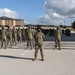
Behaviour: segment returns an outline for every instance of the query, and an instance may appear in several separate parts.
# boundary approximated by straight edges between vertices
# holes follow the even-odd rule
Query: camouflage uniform
[[[7,33],[5,29],[3,28],[5,27],[2,27],[1,38],[1,46],[2,48],[4,43],[5,45],[4,49],[5,48],[6,50],[7,46],[7,40],[6,42],[7,36],[6,38]]]
[[[15,27],[13,27],[13,31],[12,32],[14,33],[12,33],[13,45],[15,43],[16,46],[17,42],[17,29],[16,31]]]
[[[0,28],[0,40],[1,42],[1,38],[2,30],[0,26]]]
[[[37,58],[38,50],[40,49],[42,60],[43,61],[44,61],[44,57],[43,50],[43,41],[45,38],[44,34],[42,33],[40,29],[38,29],[37,33],[35,35],[35,56],[34,60],[38,59]]]
[[[61,45],[61,40],[62,32],[60,28],[58,26],[57,29],[55,32],[55,47],[56,49],[58,45],[59,51],[61,48],[60,49]]]
[[[17,32],[17,36],[18,42],[22,43],[22,32],[20,28],[18,28]]]
[[[37,31],[33,28],[32,31],[33,40],[32,38],[33,48],[35,45],[35,40],[34,33],[35,35]]]
[[[22,41],[25,42],[25,29],[23,27],[22,32]]]
[[[30,49],[34,48],[33,47],[33,39],[32,30],[30,26],[27,30],[27,48],[32,47]]]
[[[7,44],[10,43],[10,47],[12,47],[12,29],[9,27],[8,26],[7,33]]]

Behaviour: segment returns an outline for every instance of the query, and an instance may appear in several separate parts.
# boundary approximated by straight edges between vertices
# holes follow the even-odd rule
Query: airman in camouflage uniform
[[[1,41],[1,37],[2,31],[2,27],[0,27],[0,43]]]
[[[16,46],[17,44],[17,31],[14,26],[13,29],[12,33],[13,45],[15,43]]]
[[[25,29],[23,27],[22,32],[22,42],[25,42]]]
[[[5,44],[4,49],[8,48],[7,47],[7,39],[6,41],[7,37],[6,38],[7,33],[5,29],[4,28],[4,27],[2,27],[1,36],[1,49],[3,46],[3,44]]]
[[[58,45],[58,49],[61,50],[60,46],[61,48],[61,40],[62,32],[60,28],[60,27],[57,26],[57,28],[55,32],[55,49],[56,49]]]
[[[9,27],[8,26],[7,33],[7,44],[11,43],[10,44],[10,47],[12,47],[12,29]]]
[[[35,45],[35,40],[34,33],[35,35],[37,31],[33,28],[32,27],[32,32],[33,40],[32,38],[33,48]]]
[[[42,61],[44,61],[44,57],[43,50],[43,41],[45,38],[44,34],[41,32],[41,29],[38,29],[36,34],[35,35],[35,55],[34,62],[37,58],[38,51],[40,48],[41,58],[42,56]]]
[[[22,43],[22,32],[20,28],[18,28],[17,32],[17,36],[18,42]]]
[[[30,26],[27,30],[27,50],[30,46],[31,51],[33,47],[33,39],[32,30]]]

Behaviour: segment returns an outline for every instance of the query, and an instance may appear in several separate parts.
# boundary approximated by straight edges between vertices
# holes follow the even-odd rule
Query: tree
[[[67,28],[66,24],[65,26],[64,24],[63,28]]]
[[[75,29],[75,20],[72,24],[72,28]]]
[[[63,25],[59,25],[59,27],[63,28]]]

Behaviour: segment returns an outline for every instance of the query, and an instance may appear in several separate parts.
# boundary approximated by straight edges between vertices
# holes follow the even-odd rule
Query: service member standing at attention
[[[7,44],[10,43],[10,47],[12,47],[12,28],[11,30],[10,25],[7,30]]]
[[[13,27],[12,35],[13,45],[14,43],[16,47],[17,44],[17,29],[16,31],[15,27]]]
[[[40,48],[41,58],[42,56],[42,61],[44,61],[44,57],[43,50],[43,41],[45,38],[44,34],[41,32],[41,28],[40,30],[39,28],[35,34],[35,58],[33,60],[34,62],[37,58],[38,51]]]
[[[33,48],[33,38],[32,29],[30,25],[27,30],[27,50],[29,47],[31,51]]]
[[[61,42],[62,32],[60,28],[60,27],[57,26],[57,28],[55,32],[55,49],[58,47],[59,50],[61,50]]]
[[[7,39],[6,41],[7,37],[6,38],[7,34],[7,33],[4,27],[2,27],[1,36],[1,49],[5,43],[4,49],[8,48],[7,47]]]
[[[19,26],[17,33],[18,37],[17,35],[18,43],[20,43],[21,45],[22,41],[22,32]]]

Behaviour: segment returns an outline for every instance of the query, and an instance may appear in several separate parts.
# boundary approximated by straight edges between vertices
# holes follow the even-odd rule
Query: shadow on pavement
[[[26,58],[14,56],[6,55],[0,55],[0,57],[8,58],[17,59],[22,59],[29,60],[33,60],[33,58]]]
[[[65,50],[65,49],[68,50],[75,50],[75,48],[61,48],[62,51],[62,49]]]
[[[66,47],[68,48],[61,48],[62,51],[62,49],[65,50],[75,50],[75,48],[70,48]],[[44,49],[49,50],[53,50],[55,49],[53,48],[45,48]],[[57,48],[54,50],[58,50],[58,48]]]

